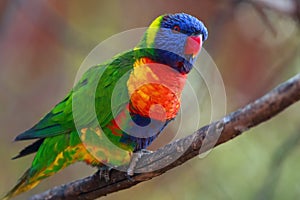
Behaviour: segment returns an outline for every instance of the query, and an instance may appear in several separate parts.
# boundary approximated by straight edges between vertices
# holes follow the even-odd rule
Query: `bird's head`
[[[145,33],[141,41],[137,47],[140,48],[152,49],[152,53],[157,61],[170,66],[179,72],[183,74],[188,73],[191,69],[195,60],[201,49],[203,42],[208,38],[208,32],[206,28],[203,23],[196,18],[190,15],[183,13],[178,13],[176,14],[169,14],[160,16],[155,19],[151,24]]]

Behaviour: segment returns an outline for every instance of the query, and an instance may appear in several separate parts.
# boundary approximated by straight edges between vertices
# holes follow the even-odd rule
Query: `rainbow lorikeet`
[[[180,108],[180,98],[187,76],[190,71],[203,43],[208,38],[208,32],[203,23],[196,18],[184,13],[160,15],[151,24],[140,41],[135,48],[124,53],[117,55],[107,62],[92,67],[83,75],[81,79],[65,98],[59,103],[33,127],[17,136],[15,141],[37,139],[34,143],[26,147],[15,158],[22,157],[36,152],[32,165],[19,180],[17,184],[3,199],[7,199],[33,188],[43,179],[52,175],[67,166],[78,161],[83,161],[93,166],[118,166],[130,163],[133,152],[138,152],[147,148],[169,122],[175,118]]]

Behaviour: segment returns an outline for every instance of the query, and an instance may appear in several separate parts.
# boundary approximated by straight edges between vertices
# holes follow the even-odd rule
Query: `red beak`
[[[201,49],[202,43],[202,39],[201,35],[199,36],[191,36],[187,37],[186,43],[185,46],[185,55],[192,55],[192,57],[194,57],[198,54]]]

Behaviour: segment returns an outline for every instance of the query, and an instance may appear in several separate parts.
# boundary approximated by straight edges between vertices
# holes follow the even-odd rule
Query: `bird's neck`
[[[178,72],[184,74],[185,74],[189,73],[193,66],[193,64],[195,60],[195,58],[191,59],[190,58],[186,58],[182,55],[177,54],[173,52],[157,48],[152,47],[148,47],[138,46],[134,49],[134,56],[137,60],[138,59],[145,57],[149,58],[154,61],[168,66],[174,69]]]
[[[127,83],[131,104],[131,112],[144,116],[163,121],[167,120],[172,119],[176,116],[180,108],[180,99],[181,93],[185,84],[187,74],[182,74],[168,66],[164,64],[158,63],[148,58],[143,57],[137,60],[133,65],[133,70],[130,75]]]

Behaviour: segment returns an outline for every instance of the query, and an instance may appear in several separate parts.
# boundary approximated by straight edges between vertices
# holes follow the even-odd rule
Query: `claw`
[[[126,176],[129,181],[134,182],[134,180],[131,175],[128,175],[128,171]]]
[[[99,175],[100,179],[102,179],[102,176],[107,183],[110,179],[110,174],[112,167],[104,166],[100,166],[99,168],[98,166],[98,170],[97,172]]]
[[[153,151],[145,149],[141,149],[140,152],[144,155],[150,154],[154,152]]]

